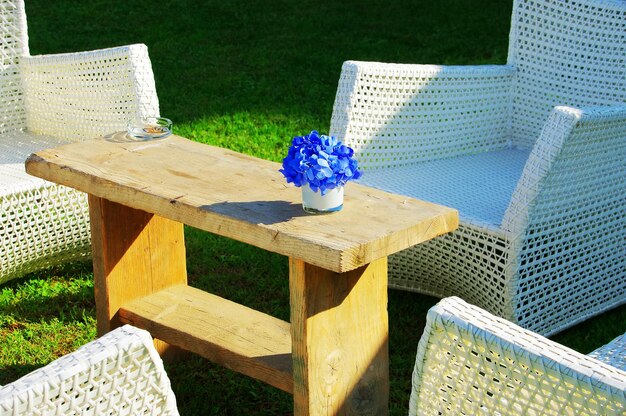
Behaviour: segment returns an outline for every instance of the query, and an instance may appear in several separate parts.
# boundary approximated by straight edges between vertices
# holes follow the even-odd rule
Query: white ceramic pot
[[[344,190],[343,186],[329,190],[325,195],[321,195],[321,191],[315,192],[313,191],[308,184],[301,187],[302,191],[302,198],[303,208],[306,212],[315,214],[335,212],[341,210],[343,206]]]

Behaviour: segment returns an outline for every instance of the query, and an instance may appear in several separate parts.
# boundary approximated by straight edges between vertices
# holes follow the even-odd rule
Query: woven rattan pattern
[[[458,209],[462,223],[457,231],[390,257],[390,286],[441,296],[456,295],[543,335],[552,334],[626,301],[626,62],[626,2],[610,0],[514,0],[508,64],[458,67],[347,61],[342,68],[331,123],[331,132],[356,149],[365,184],[422,199],[443,203]],[[519,158],[526,152],[526,161]]]
[[[0,32],[2,39],[0,46],[0,70],[2,82],[0,84],[0,134],[7,131],[25,127],[25,114],[23,102],[23,94],[18,67],[18,57],[29,55],[26,18],[22,1],[12,1],[0,0]]]
[[[487,414],[510,415],[623,415],[626,411],[626,372],[592,357],[583,355],[486,312],[455,297],[444,299],[429,311],[425,330],[419,344],[414,372],[409,415],[474,415]],[[618,351],[614,340],[612,349],[616,355],[626,355],[623,340]]]
[[[81,53],[33,56],[29,55],[25,10],[23,1],[0,1],[2,72],[0,87],[0,221],[0,284],[38,269],[85,257],[90,254],[90,234],[86,196],[74,190],[31,177],[24,172],[24,161],[31,152],[73,141],[87,139],[126,129],[127,120],[136,116],[158,115],[159,108],[151,65],[145,45],[133,45]]]
[[[154,348],[152,338],[148,332],[127,325],[117,329],[65,356],[33,372],[10,384],[0,388],[0,415],[92,415],[96,416],[109,415],[178,415],[175,398],[161,359]]]
[[[508,64],[515,67],[516,75],[513,81],[512,142],[524,146],[532,146],[542,129],[545,120],[555,105],[565,105],[575,107],[622,105],[626,102],[624,40],[626,29],[625,3],[619,0],[515,0],[510,38]]]
[[[609,343],[593,351],[589,356],[597,359],[621,370],[626,371],[626,334],[619,336]]]

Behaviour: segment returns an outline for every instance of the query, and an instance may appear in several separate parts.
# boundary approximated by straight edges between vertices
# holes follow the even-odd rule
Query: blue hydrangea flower
[[[283,160],[281,172],[285,177],[288,183],[292,183],[298,187],[309,184],[313,191],[320,191],[323,196],[330,190],[345,185],[347,181],[361,177],[357,161],[354,157],[354,150],[344,145],[333,136],[321,135],[316,131],[312,131],[309,135],[294,137],[287,156]]]

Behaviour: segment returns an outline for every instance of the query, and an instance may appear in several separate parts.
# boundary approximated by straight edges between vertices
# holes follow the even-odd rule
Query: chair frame
[[[361,183],[443,204],[447,203],[416,191],[421,177],[409,172],[445,161],[455,167],[444,173],[462,189],[465,175],[473,174],[462,163],[479,155],[506,155],[507,148],[528,152],[528,159],[505,191],[492,187],[462,196],[467,203],[451,207],[459,209],[460,223],[458,230],[390,257],[390,287],[442,297],[457,295],[517,324],[547,336],[626,302],[626,134],[626,79],[623,75],[626,3],[613,0],[514,0],[507,65],[446,66],[350,61],[343,63],[329,131],[354,149],[363,173]],[[480,198],[488,202],[495,192],[507,192],[497,197],[509,202],[499,220],[492,221],[468,215],[465,211]]]
[[[622,368],[615,367],[615,356],[626,356],[626,333],[588,355],[584,355],[489,313],[456,297],[450,297],[442,300],[428,312],[426,326],[418,347],[414,372],[409,415],[465,414],[538,415],[624,415],[626,408],[626,360],[622,360]]]
[[[69,142],[97,137],[126,129],[127,121],[136,117],[159,116],[159,105],[151,64],[146,45],[138,44],[85,52],[31,56],[29,50],[25,7],[23,0],[17,0],[0,4],[1,30],[3,37],[0,98],[0,248],[0,284],[31,272],[71,261],[88,258],[91,253],[88,208],[86,195],[75,190],[31,177],[25,173],[23,163],[30,153]]]

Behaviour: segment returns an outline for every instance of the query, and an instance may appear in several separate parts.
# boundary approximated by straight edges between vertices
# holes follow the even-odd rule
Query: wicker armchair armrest
[[[148,332],[128,325],[120,327],[41,368],[7,385],[0,388],[0,414],[141,414],[178,415],[175,397],[161,359],[153,345],[153,340]]]
[[[437,414],[437,409],[444,414],[542,414],[550,415],[575,414],[622,414],[626,409],[626,372],[568,348],[453,297],[444,299],[429,311],[425,330],[418,347],[409,414]]]
[[[548,119],[530,155],[503,219],[502,228],[513,236],[521,236],[533,224],[544,231],[550,228],[575,226],[577,221],[585,222],[592,216],[600,217],[602,212],[615,211],[609,216],[624,225],[619,211],[626,212],[622,199],[626,192],[626,105],[601,107],[591,107],[579,109],[564,106],[556,107]],[[581,216],[580,211],[585,211],[588,215]]]
[[[35,133],[46,134],[74,141],[90,138],[125,129],[129,118],[136,116],[159,114],[159,106],[151,64],[146,46],[141,43],[127,46],[84,52],[24,57],[20,59],[20,69],[25,95],[26,119],[27,129]]]
[[[331,134],[343,139],[359,153],[359,162],[366,169],[372,169],[399,166],[427,160],[492,150],[504,147],[509,139],[510,116],[512,107],[511,86],[515,70],[512,66],[498,65],[470,66],[445,66],[348,61],[343,64],[331,120]]]

